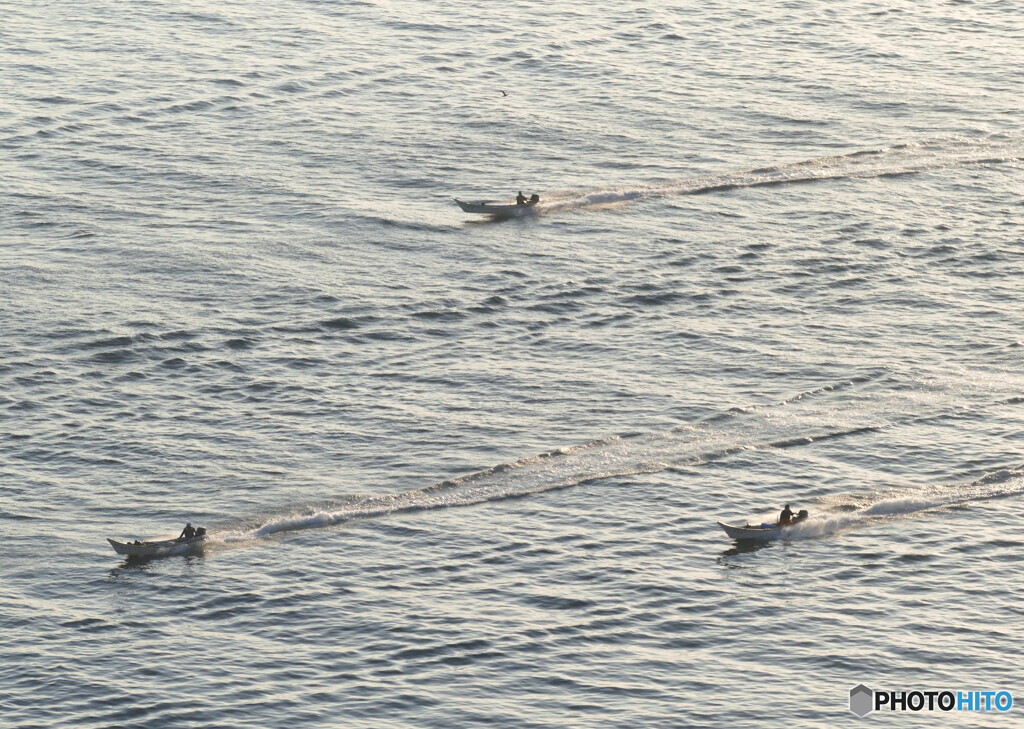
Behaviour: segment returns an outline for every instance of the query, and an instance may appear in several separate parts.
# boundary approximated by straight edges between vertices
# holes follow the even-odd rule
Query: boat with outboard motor
[[[721,522],[717,522],[731,539],[742,540],[760,540],[764,541],[785,538],[788,531],[808,518],[807,510],[801,510],[791,523],[782,525],[775,523],[763,523],[756,525],[746,524],[742,526],[732,525]]]
[[[523,204],[509,203],[496,203],[489,201],[464,201],[457,198],[453,198],[463,211],[469,213],[488,215],[497,218],[504,218],[523,217],[535,213],[539,202],[529,201]]]
[[[151,558],[174,556],[195,553],[201,551],[208,536],[204,533],[192,537],[158,541],[147,541],[119,542],[108,538],[107,540],[117,554],[130,557]]]

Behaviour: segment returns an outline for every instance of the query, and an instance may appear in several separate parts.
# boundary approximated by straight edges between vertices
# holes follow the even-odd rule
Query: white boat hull
[[[138,544],[118,542],[108,538],[107,540],[113,548],[116,553],[126,556],[152,558],[182,555],[201,551],[207,536],[203,535],[191,538],[160,541],[152,541],[142,542]]]
[[[485,201],[464,201],[453,198],[464,212],[478,214],[487,215],[498,218],[504,218],[521,217],[532,214],[536,211],[537,203],[528,203],[523,205],[511,204],[497,204]]]
[[[750,525],[739,526],[731,525],[721,522],[717,522],[723,529],[729,537],[739,540],[759,540],[764,541],[784,538],[786,530],[781,527],[766,527]]]

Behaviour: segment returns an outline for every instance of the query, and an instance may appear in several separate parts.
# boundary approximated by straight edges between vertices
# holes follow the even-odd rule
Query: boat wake
[[[819,512],[806,521],[787,529],[787,540],[811,539],[836,535],[840,533],[890,522],[940,513],[981,501],[1016,497],[1024,494],[1024,465],[1009,469],[999,469],[973,482],[899,490],[859,497],[844,496],[819,499],[815,510],[813,501],[811,510]],[[762,517],[753,517],[750,523],[760,522]],[[774,519],[775,513],[763,518]]]
[[[1010,135],[996,135],[982,140],[963,138],[934,140],[824,157],[741,172],[695,177],[661,185],[631,187],[622,189],[555,193],[546,194],[542,212],[558,212],[575,209],[594,209],[662,197],[702,194],[731,189],[790,184],[835,179],[868,178],[912,174],[953,167],[987,164],[1002,164],[1024,160],[1024,140]]]
[[[225,543],[266,538],[279,533],[332,526],[355,519],[381,517],[397,513],[466,506],[527,496],[547,491],[579,485],[587,481],[661,471],[669,466],[662,462],[648,462],[627,453],[623,446],[629,439],[614,437],[574,447],[562,449],[483,470],[421,489],[391,494],[355,496],[319,503],[289,514],[271,519],[248,531],[219,535],[218,539]]]
[[[945,383],[911,381],[885,369],[805,392],[774,404],[731,409],[696,423],[665,432],[611,437],[502,464],[416,490],[379,495],[351,495],[294,508],[251,522],[245,528],[211,534],[211,541],[228,545],[259,541],[283,533],[334,526],[355,519],[371,519],[398,513],[467,506],[516,498],[607,479],[657,473],[671,469],[690,469],[746,451],[801,448],[821,441],[850,438],[927,419],[958,418],[966,406]],[[972,484],[908,490],[858,499],[846,497],[809,503],[813,518],[792,533],[797,538],[820,536],[887,519],[946,508],[981,499],[1020,494],[1024,489],[1024,471],[1000,471]],[[876,475],[865,473],[866,481]]]

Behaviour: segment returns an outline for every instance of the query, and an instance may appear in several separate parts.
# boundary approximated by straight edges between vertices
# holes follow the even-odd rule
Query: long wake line
[[[928,141],[818,158],[743,172],[703,176],[658,186],[639,186],[623,189],[549,194],[539,213],[599,207],[671,196],[702,194],[730,189],[789,184],[835,179],[867,178],[913,174],[953,167],[986,164],[1002,164],[1024,160],[1024,139],[1006,135],[1000,135],[985,140],[957,139]]]
[[[823,440],[857,437],[865,433],[916,422],[924,418],[957,417],[964,404],[950,400],[948,391],[932,391],[927,387],[908,388],[898,374],[874,374],[804,392],[777,404],[729,410],[699,423],[660,433],[604,439],[527,458],[407,492],[340,498],[265,519],[250,528],[211,535],[213,541],[229,544],[258,541],[279,533],[332,526],[354,519],[377,518],[396,513],[465,506],[522,497],[609,478],[618,478],[697,466],[749,450],[798,448]],[[1024,492],[1024,469],[1009,469],[996,472],[973,484],[911,489],[895,494],[876,494],[854,502],[832,503],[823,498],[815,518],[800,530],[800,534],[833,533],[882,518],[942,508],[975,499],[1011,496]]]

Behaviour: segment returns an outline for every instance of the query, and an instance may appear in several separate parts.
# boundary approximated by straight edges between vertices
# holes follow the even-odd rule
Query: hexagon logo
[[[859,717],[863,717],[873,710],[873,690],[862,684],[859,684],[850,690],[849,699],[849,710]]]

